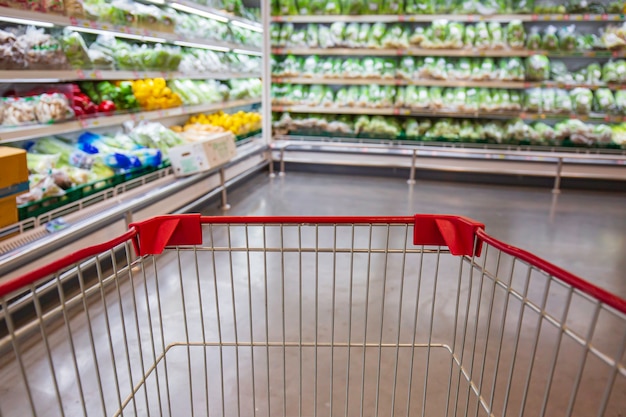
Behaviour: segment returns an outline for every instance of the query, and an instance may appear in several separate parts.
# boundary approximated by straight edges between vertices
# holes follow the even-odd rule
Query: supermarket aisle
[[[229,213],[233,215],[409,215],[415,213],[444,213],[464,215],[485,223],[488,232],[497,238],[535,253],[621,296],[626,298],[626,256],[626,194],[567,190],[555,198],[548,189],[479,185],[421,181],[411,188],[402,179],[298,173],[288,173],[286,177],[271,180],[261,175],[228,195],[233,208]],[[205,215],[219,215],[223,212],[213,206],[201,210]]]

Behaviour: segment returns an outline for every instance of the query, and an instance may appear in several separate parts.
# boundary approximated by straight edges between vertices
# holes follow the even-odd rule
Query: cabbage
[[[501,48],[505,46],[503,31],[500,23],[491,21],[488,25],[489,34],[491,39],[491,46],[495,48]]]
[[[595,93],[595,107],[596,111],[605,113],[609,113],[615,111],[615,100],[613,95],[610,89],[606,88],[599,88]]]
[[[346,26],[344,22],[334,22],[330,27],[330,31],[334,44],[339,46],[343,46],[344,42]]]
[[[417,137],[420,136],[419,128],[419,124],[416,119],[408,119],[405,123],[405,132],[407,137],[412,139]]]
[[[434,14],[434,9],[431,0],[405,0],[405,14]]]
[[[525,44],[526,36],[525,30],[523,24],[520,20],[511,20],[507,26],[506,31],[506,35],[507,43],[510,47],[515,49],[519,49],[523,48]]]
[[[555,98],[554,111],[558,113],[572,113],[572,101],[570,96],[567,91],[560,89],[556,90]]]
[[[404,1],[400,0],[386,0],[385,5],[383,12],[385,14],[403,14],[404,12]]]
[[[417,69],[415,59],[412,57],[409,56],[401,58],[400,65],[398,69],[398,74],[401,78],[409,80],[414,78]]]
[[[464,40],[463,42],[464,34],[464,25],[457,22],[453,22],[448,25],[447,47],[454,49],[461,49],[464,45]]]
[[[577,113],[584,114],[588,114],[591,110],[592,105],[593,101],[593,93],[587,88],[576,88],[569,93],[572,99],[573,110]]]
[[[526,46],[526,48],[533,51],[540,50],[542,46],[542,42],[540,33],[539,32],[538,28],[534,27],[533,27],[530,34],[527,39]]]
[[[365,1],[361,0],[343,0],[342,10],[344,14],[353,15],[358,15],[364,13],[366,8]]]
[[[619,90],[615,92],[615,106],[617,111],[621,114],[622,114],[626,113],[626,90]]]
[[[472,68],[470,59],[466,58],[459,59],[455,68],[453,72],[455,79],[465,80],[471,78],[471,72]]]
[[[465,103],[464,107],[466,112],[475,112],[479,110],[480,106],[480,100],[477,88],[467,88],[465,92]]]
[[[478,48],[486,49],[491,47],[491,39],[487,25],[484,21],[477,23],[475,28],[476,32],[474,43],[474,46]]]
[[[526,111],[535,112],[540,112],[542,104],[542,89],[534,88],[527,91],[525,99],[524,108]]]
[[[430,101],[432,106],[436,108],[441,108],[443,105],[443,91],[441,87],[431,87],[429,91],[429,95]]]
[[[346,26],[344,34],[344,40],[343,44],[347,47],[351,48],[355,48],[359,46],[359,29],[360,27],[358,23],[351,23]]]
[[[616,62],[610,61],[606,63],[605,63],[602,69],[602,79],[601,77],[602,82],[606,83],[617,82],[619,78],[618,78]]]
[[[434,43],[444,43],[448,35],[448,21],[444,19],[440,19],[438,20],[434,20],[431,26],[432,34],[431,38]]]
[[[536,81],[541,81],[549,79],[550,71],[550,63],[549,59],[545,56],[541,55],[532,55],[526,59],[526,79]]]
[[[368,23],[364,23],[359,26],[359,32],[357,38],[357,47],[367,47],[368,43],[369,33],[371,29],[371,25]]]
[[[382,40],[386,32],[386,28],[385,24],[381,23],[375,23],[371,28],[368,39],[368,47],[373,48],[380,48],[382,44]]]
[[[383,48],[408,48],[409,46],[408,34],[406,29],[404,25],[395,24],[388,28],[386,32],[381,41],[381,43]]]
[[[559,40],[556,34],[557,30],[554,26],[550,25],[545,30],[542,42],[542,49],[548,51],[555,51],[559,49]]]
[[[279,0],[279,10],[281,15],[296,15],[298,14],[298,10],[296,6],[296,0]]]
[[[282,26],[280,34],[279,43],[279,47],[283,47],[290,43],[290,41],[294,31],[294,25],[290,23],[287,23]]]
[[[592,63],[594,64],[590,64],[587,68],[587,80],[586,82],[590,84],[600,84],[600,81],[602,76],[602,72],[599,64],[597,63]]]
[[[328,26],[319,26],[318,35],[319,47],[325,49],[334,47],[336,45],[332,34]]]
[[[546,124],[541,122],[537,123],[533,126],[533,127],[535,131],[539,137],[541,141],[553,141],[555,138],[555,132],[553,128]]]
[[[576,49],[577,43],[575,33],[575,28],[575,25],[565,26],[558,30],[558,44],[561,50],[570,52]]]
[[[314,24],[308,24],[307,29],[306,42],[308,47],[311,48],[318,48],[319,46],[319,32],[318,25]]]
[[[525,71],[524,66],[520,58],[511,58],[507,59],[500,59],[500,75],[501,79],[505,80],[514,81],[525,81]]]
[[[541,108],[543,112],[549,113],[553,113],[555,110],[555,89],[546,89],[542,91],[542,97]]]
[[[488,112],[493,111],[493,102],[491,94],[489,89],[485,88],[478,88],[478,94],[479,110]]]
[[[391,59],[384,59],[383,62],[383,69],[381,75],[382,79],[394,79],[396,76],[396,64],[395,60]]]
[[[302,75],[305,77],[311,77],[315,76],[318,70],[319,57],[315,55],[306,57],[302,66]]]
[[[341,14],[341,7],[340,0],[311,0],[311,8],[314,14],[323,15],[337,15]],[[303,0],[298,0],[300,4]]]
[[[476,35],[476,30],[474,26],[472,25],[467,25],[465,29],[464,36],[463,40],[464,46],[470,48],[474,46]]]
[[[616,68],[615,68],[617,75],[617,82],[624,83],[626,83],[626,61],[621,59],[615,62],[615,64]]]

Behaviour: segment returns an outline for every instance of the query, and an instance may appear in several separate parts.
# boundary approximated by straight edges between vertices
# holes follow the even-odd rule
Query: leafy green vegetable
[[[549,59],[545,56],[541,55],[532,55],[526,59],[526,78],[529,80],[540,81],[544,80],[549,79],[550,73],[550,63]]]
[[[524,108],[526,111],[533,112],[540,112],[541,110],[543,101],[542,96],[542,89],[534,88],[527,91],[525,99]]]
[[[577,46],[577,42],[575,34],[575,28],[574,24],[569,26],[564,26],[558,30],[558,43],[561,50],[570,52],[575,50]]]
[[[478,48],[482,48],[483,49],[491,47],[491,39],[489,31],[486,22],[480,22],[475,25],[476,33],[474,42],[474,46]]]
[[[526,39],[526,35],[524,27],[522,21],[516,19],[509,22],[506,29],[506,36],[507,44],[512,48],[516,49],[520,49],[524,47]]]
[[[542,41],[542,49],[548,51],[557,51],[559,48],[559,40],[556,34],[558,29],[551,25],[546,28]]]
[[[473,47],[475,43],[476,33],[476,31],[475,26],[471,25],[467,25],[465,29],[463,41],[465,46],[468,47]]]
[[[533,27],[530,34],[527,39],[526,46],[526,48],[532,51],[536,51],[541,49],[542,45],[542,40],[538,28],[534,27]]]
[[[593,101],[593,93],[587,88],[579,88],[581,87],[573,89],[570,93],[572,100],[573,109],[576,113],[583,114],[588,114],[591,110],[592,105]]]
[[[606,113],[610,113],[614,111],[616,106],[615,100],[613,95],[610,89],[606,88],[599,88],[595,93],[595,107],[596,111]]]

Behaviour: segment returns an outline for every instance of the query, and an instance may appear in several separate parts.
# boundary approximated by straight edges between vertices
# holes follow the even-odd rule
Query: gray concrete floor
[[[227,226],[204,226],[204,244],[195,250],[172,251],[134,263],[131,269],[118,268],[117,279],[82,300],[22,340],[18,348],[38,416],[79,415],[113,415],[121,407],[125,416],[314,417],[590,416],[623,417],[626,413],[626,317],[603,307],[549,277],[490,248],[475,260],[412,248],[409,227]],[[484,222],[492,235],[534,252],[622,296],[626,295],[624,280],[626,245],[626,195],[566,191],[555,200],[549,190],[421,182],[410,188],[403,180],[290,173],[285,178],[256,177],[229,194],[233,215],[409,215],[420,212],[461,214]],[[0,413],[3,417],[32,415],[16,356],[6,350],[0,358]],[[203,209],[203,214],[222,215],[214,204]]]
[[[463,215],[484,223],[489,234],[508,243],[530,251],[626,299],[626,193],[613,193],[575,190],[565,190],[559,195],[554,195],[547,189],[423,181],[409,187],[402,179],[299,173],[288,173],[286,177],[277,177],[271,180],[264,176],[257,177],[229,195],[232,210],[225,215],[410,215],[417,213],[442,213]],[[201,210],[204,215],[223,215],[222,211],[212,206]]]

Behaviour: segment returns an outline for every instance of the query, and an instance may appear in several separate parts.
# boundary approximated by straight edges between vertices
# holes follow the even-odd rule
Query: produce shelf
[[[90,129],[115,126],[120,125],[127,121],[160,120],[177,116],[216,111],[227,108],[241,107],[261,103],[260,98],[250,99],[234,100],[224,102],[180,107],[155,111],[131,113],[83,119],[54,124],[36,125],[5,129],[0,129],[0,143],[16,142],[45,136],[65,134],[86,129]]]
[[[464,80],[443,80],[421,79],[408,80],[400,78],[336,78],[314,77],[272,77],[272,82],[278,84],[335,85],[371,85],[369,84],[400,86],[412,85],[434,87],[460,87],[491,88],[521,89],[534,88],[558,88],[570,90],[576,88],[587,88],[593,90],[600,88],[608,88],[612,90],[621,90],[626,89],[626,84],[615,84],[611,83],[605,85],[569,83],[546,81],[539,82],[521,81],[508,81],[496,80],[486,81]]]
[[[474,14],[462,15],[439,14],[425,15],[360,15],[356,16],[350,15],[310,15],[276,16],[272,16],[272,22],[311,23],[332,23],[337,21],[371,23],[380,22],[385,23],[408,22],[431,22],[437,19],[446,19],[451,21],[466,22],[489,21],[507,22],[513,20],[520,20],[524,22],[537,22],[542,21],[551,22],[558,21],[617,22],[625,20],[625,14],[512,14],[478,15]]]
[[[99,22],[47,13],[42,13],[25,10],[21,10],[4,7],[0,8],[2,16],[17,19],[23,19],[49,23],[58,26],[65,27],[70,26],[75,27],[77,31],[82,28],[84,31],[107,32],[112,35],[124,38],[131,37],[140,41],[154,42],[159,43],[171,43],[184,42],[183,46],[196,47],[226,51],[232,51],[236,50],[243,53],[257,54],[261,54],[261,48],[252,47],[233,43],[216,40],[211,40],[200,38],[188,38],[174,33],[158,32],[144,29],[121,26],[117,26],[104,22]]]
[[[405,108],[343,107],[329,107],[298,105],[287,106],[273,105],[272,112],[308,113],[321,114],[341,114],[364,115],[407,116],[439,117],[462,118],[520,118],[524,120],[558,120],[577,119],[583,121],[590,121],[620,123],[626,121],[626,116],[616,116],[597,113],[583,114],[564,114],[534,113],[514,111],[486,112],[481,111],[477,112],[469,112],[438,110],[427,110],[417,111]]]
[[[249,29],[261,32],[263,31],[263,26],[258,22],[253,21],[237,16],[235,16],[226,12],[196,3],[196,2],[184,0],[178,0],[174,1],[165,1],[165,3],[169,5],[176,4],[185,6],[185,7],[199,11],[202,16],[202,13],[209,13],[216,16],[226,19],[230,22],[237,22],[248,27]]]
[[[626,51],[609,51],[605,50],[597,51],[566,52],[546,51],[519,49],[431,49],[418,48],[398,49],[357,48],[272,48],[272,54],[277,55],[311,55],[334,56],[433,56],[456,57],[526,57],[534,55],[545,55],[549,57],[568,58],[579,58],[583,57],[592,58],[615,58],[626,57]]]
[[[54,82],[77,81],[102,80],[131,80],[151,78],[163,78],[168,80],[179,79],[210,79],[225,80],[237,78],[258,78],[262,75],[258,73],[231,73],[227,72],[217,73],[210,72],[196,73],[169,72],[151,71],[117,71],[95,70],[48,70],[44,71],[8,70],[0,70],[0,83],[13,83]]]

